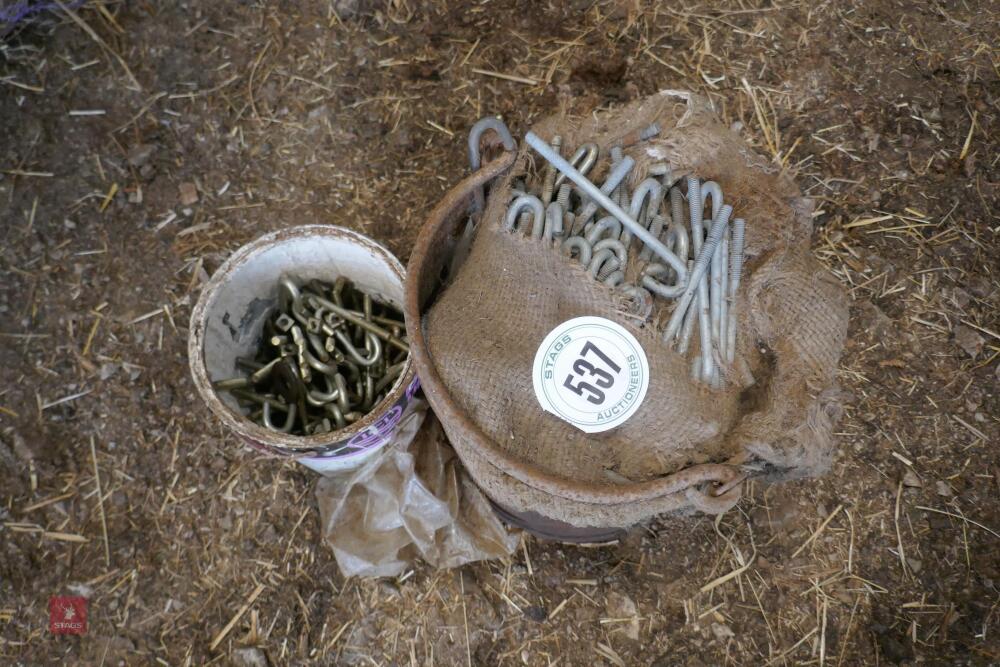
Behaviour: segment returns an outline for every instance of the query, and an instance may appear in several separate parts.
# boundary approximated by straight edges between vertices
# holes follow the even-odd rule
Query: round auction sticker
[[[644,399],[649,384],[649,366],[645,353],[636,338],[619,324],[603,318],[588,316],[565,321],[550,332],[539,347],[533,365],[533,384],[537,399],[544,410],[552,413],[588,434],[609,430],[627,421],[636,411]]]

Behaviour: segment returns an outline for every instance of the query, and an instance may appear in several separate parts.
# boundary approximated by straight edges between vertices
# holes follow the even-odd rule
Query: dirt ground
[[[994,2],[669,2],[418,2],[414,0],[160,3],[90,2],[73,15],[54,7],[0,39],[0,662],[7,664],[657,665],[745,665],[1000,664],[1000,278],[1000,11]],[[793,172],[804,191],[817,200],[815,252],[855,299],[841,378],[848,402],[834,468],[826,477],[770,487],[754,484],[746,500],[718,520],[665,518],[634,529],[621,543],[594,549],[527,539],[512,559],[438,572],[420,564],[396,580],[344,580],[320,539],[311,472],[254,456],[219,429],[194,394],[186,357],[187,321],[200,284],[232,250],[267,231],[298,224],[330,221],[380,238],[405,261],[425,212],[465,172],[465,133],[484,114],[500,114],[518,135],[568,96],[612,105],[665,88],[699,90],[762,153]],[[89,597],[89,633],[54,637],[48,630],[48,599],[64,593]],[[738,575],[706,591],[704,585],[732,571]]]

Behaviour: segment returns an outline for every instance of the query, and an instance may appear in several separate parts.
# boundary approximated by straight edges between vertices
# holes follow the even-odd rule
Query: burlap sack
[[[551,245],[501,229],[513,179],[537,182],[545,161],[524,145],[511,171],[492,190],[468,258],[428,312],[424,323],[429,353],[449,392],[491,441],[490,452],[449,432],[457,451],[476,480],[496,502],[516,511],[531,511],[579,526],[625,526],[660,512],[688,508],[719,512],[734,503],[714,504],[692,487],[715,478],[710,463],[723,463],[777,479],[820,474],[830,465],[833,424],[840,407],[834,376],[847,332],[846,293],[810,254],[812,204],[785,174],[756,154],[734,133],[722,126],[704,101],[685,93],[666,91],[615,111],[569,110],[532,128],[547,141],[558,133],[569,148],[594,140],[604,154],[623,137],[657,122],[662,130],[656,138],[624,150],[638,162],[630,180],[633,184],[644,178],[649,164],[667,162],[677,177],[690,173],[719,183],[736,216],[746,218],[746,266],[736,305],[739,315],[736,361],[719,390],[690,379],[690,362],[663,343],[659,337],[673,303],[658,299],[653,319],[645,324],[630,314],[623,294],[587,276],[583,268]],[[531,368],[538,345],[555,326],[573,317],[602,316],[624,325],[643,345],[650,363],[650,386],[644,403],[629,421],[610,432],[588,435],[541,409],[533,393]],[[600,170],[590,177],[600,183]]]

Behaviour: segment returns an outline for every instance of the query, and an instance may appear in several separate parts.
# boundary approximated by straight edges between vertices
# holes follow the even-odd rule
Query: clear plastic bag
[[[410,404],[397,429],[394,441],[386,446],[379,455],[356,470],[321,478],[316,489],[324,541],[332,548],[344,576],[397,576],[419,557],[435,567],[450,568],[472,561],[502,557],[511,553],[517,545],[517,536],[509,533],[494,513],[489,502],[468,476],[447,440],[437,420],[420,399]]]

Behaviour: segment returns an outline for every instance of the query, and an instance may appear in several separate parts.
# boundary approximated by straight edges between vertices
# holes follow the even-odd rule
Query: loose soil
[[[787,3],[531,2],[293,1],[274,3],[222,0],[210,3],[90,2],[74,12],[89,31],[56,7],[0,40],[0,464],[0,660],[8,664],[743,665],[999,664],[1000,660],[1000,369],[1000,63],[998,9],[992,1]],[[516,134],[572,97],[611,106],[665,88],[698,90],[762,153],[789,170],[817,204],[815,253],[852,293],[850,338],[840,377],[848,402],[835,463],[828,476],[769,487],[753,483],[746,499],[720,519],[668,517],[635,528],[618,544],[589,548],[526,539],[513,558],[439,572],[419,564],[396,580],[345,580],[320,539],[311,472],[257,457],[220,429],[194,394],[186,357],[187,322],[200,285],[236,247],[270,230],[303,223],[339,223],[382,240],[405,261],[425,213],[465,171],[466,129],[482,115],[500,114]],[[85,636],[53,636],[48,629],[48,597],[65,593],[89,597],[89,629]]]

